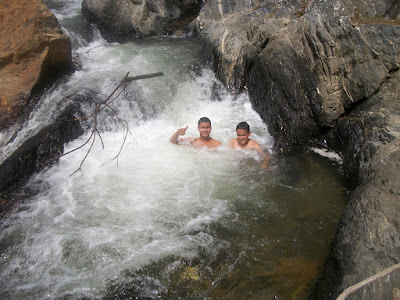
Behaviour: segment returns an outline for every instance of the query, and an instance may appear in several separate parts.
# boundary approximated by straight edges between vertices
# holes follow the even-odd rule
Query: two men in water
[[[178,129],[170,139],[170,143],[178,144],[181,142],[188,141],[194,146],[200,148],[206,147],[211,148],[216,148],[222,144],[220,142],[210,137],[211,129],[211,121],[206,117],[201,117],[198,122],[198,128],[200,137],[193,139],[183,139],[178,137],[185,135],[186,131],[188,127]],[[231,139],[229,143],[232,148],[234,149],[257,150],[263,157],[263,162],[262,167],[267,168],[269,163],[270,155],[269,153],[265,153],[257,142],[249,138],[251,134],[250,127],[247,122],[240,122],[236,128],[237,138]]]

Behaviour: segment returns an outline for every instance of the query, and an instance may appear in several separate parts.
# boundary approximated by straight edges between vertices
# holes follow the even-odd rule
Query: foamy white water
[[[294,175],[290,163],[264,170],[260,168],[260,158],[256,153],[232,150],[226,145],[235,136],[235,125],[244,120],[250,124],[253,138],[267,151],[271,151],[273,143],[266,126],[251,106],[247,94],[233,95],[224,89],[211,70],[197,67],[201,45],[193,40],[170,38],[156,38],[124,44],[109,44],[97,33],[93,42],[75,41],[83,69],[75,72],[67,82],[53,89],[41,99],[38,106],[15,139],[2,149],[8,154],[51,121],[74,95],[96,92],[99,102],[107,98],[127,72],[132,76],[163,71],[165,76],[132,82],[127,89],[113,104],[121,118],[127,121],[131,132],[117,161],[108,161],[117,155],[123,142],[124,131],[110,114],[101,114],[99,127],[105,149],[98,139],[79,172],[75,173],[86,153],[88,146],[62,157],[59,162],[32,179],[30,184],[38,193],[28,199],[2,223],[0,235],[0,296],[4,299],[39,299],[82,298],[97,299],[110,297],[159,299],[198,298],[233,295],[240,298],[236,285],[241,286],[251,272],[261,267],[268,275],[277,258],[310,255],[324,243],[327,235],[334,231],[334,224],[341,211],[343,189],[328,171],[315,180],[309,177],[308,169],[299,167],[304,173]],[[213,151],[195,149],[186,145],[177,146],[169,143],[169,138],[180,127],[188,126],[187,136],[198,136],[197,120],[205,115],[212,120],[212,137],[222,142],[222,146]],[[58,1],[57,17],[66,23],[79,12],[79,1]],[[66,152],[82,145],[88,138],[87,134],[66,145]],[[264,296],[270,295],[271,278],[266,279]],[[75,38],[80,34],[67,28],[68,35]],[[88,116],[93,110],[93,103],[85,107]],[[220,284],[229,277],[233,281],[229,285]],[[311,162],[312,168],[319,170],[319,163]]]
[[[58,165],[49,169],[33,180],[45,185],[45,190],[29,202],[25,208],[7,221],[0,236],[3,241],[20,231],[24,237],[3,261],[1,286],[3,291],[18,291],[18,296],[37,298],[63,296],[73,290],[76,295],[98,298],[105,281],[116,280],[124,270],[136,271],[147,264],[170,256],[191,259],[199,255],[199,248],[212,252],[223,246],[224,241],[217,241],[206,232],[206,228],[221,219],[236,218],[229,198],[218,198],[221,188],[228,188],[241,178],[233,175],[242,176],[240,162],[251,154],[238,153],[225,146],[216,151],[199,150],[186,146],[177,146],[169,143],[169,138],[180,125],[189,124],[188,135],[197,136],[196,122],[199,116],[208,115],[213,121],[213,136],[225,145],[234,135],[234,124],[242,120],[252,120],[258,141],[270,147],[271,142],[264,126],[249,104],[246,95],[233,102],[229,99],[219,102],[193,98],[193,93],[178,92],[180,105],[163,113],[157,118],[140,122],[130,128],[134,136],[129,138],[116,165],[116,161],[100,166],[117,154],[123,139],[123,132],[113,131],[102,134],[105,150],[97,143],[83,166],[82,171],[70,176],[78,167],[86,152],[86,148],[63,157]],[[68,144],[66,150],[79,146],[87,139],[87,135]],[[203,95],[204,90],[199,86],[198,94]],[[188,86],[183,83],[182,90]]]
[[[104,149],[98,139],[83,166],[82,171],[70,176],[78,167],[86,153],[88,146],[63,157],[57,165],[48,169],[33,180],[32,185],[41,185],[44,189],[4,223],[0,238],[4,243],[8,239],[23,238],[11,246],[3,255],[0,287],[5,295],[15,294],[19,298],[31,298],[62,297],[70,293],[99,298],[105,281],[116,280],[125,269],[133,272],[150,263],[170,256],[191,259],[199,255],[200,248],[213,252],[224,246],[222,241],[214,241],[214,237],[205,232],[206,228],[221,219],[235,217],[229,199],[216,196],[223,186],[235,184],[229,177],[240,171],[240,162],[250,156],[257,162],[257,155],[228,149],[228,140],[234,137],[236,123],[246,120],[252,125],[253,137],[266,149],[272,147],[272,140],[259,116],[253,110],[246,94],[234,97],[223,89],[210,70],[204,68],[197,76],[189,69],[196,63],[200,45],[195,41],[159,38],[145,42],[109,46],[102,38],[78,50],[83,64],[82,71],[77,71],[69,82],[41,99],[41,103],[19,136],[22,142],[25,136],[33,134],[51,120],[47,116],[56,115],[58,106],[69,95],[87,90],[100,91],[100,97],[106,98],[128,71],[135,75],[164,71],[165,76],[134,82],[114,104],[120,116],[129,123],[131,133],[118,160],[102,165],[118,153],[123,141],[123,130],[107,119],[101,124]],[[207,115],[213,122],[212,136],[224,144],[215,152],[170,144],[168,139],[179,127],[188,126],[187,136],[198,136],[197,119]],[[66,151],[81,145],[87,139],[88,134],[66,145]],[[219,85],[221,101],[211,101],[214,87]],[[15,143],[7,146],[15,147]]]

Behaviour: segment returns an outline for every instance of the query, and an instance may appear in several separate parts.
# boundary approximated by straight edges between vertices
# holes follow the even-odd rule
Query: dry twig
[[[119,161],[118,160],[119,156],[126,142],[129,133],[133,136],[130,130],[128,123],[124,120],[118,115],[118,111],[111,105],[120,95],[132,81],[144,79],[151,78],[164,75],[164,73],[160,72],[149,74],[129,77],[129,71],[118,85],[106,99],[97,104],[93,115],[93,127],[91,132],[89,136],[86,141],[77,147],[69,151],[64,153],[57,157],[46,162],[42,169],[51,162],[69,154],[78,150],[90,143],[89,149],[88,149],[77,170],[74,171],[70,176],[74,175],[76,173],[81,170],[84,163],[86,159],[90,153],[96,140],[97,135],[98,136],[104,149],[104,144],[101,136],[99,131],[97,127],[98,123],[99,114],[104,108],[109,108],[122,126],[124,130],[124,132],[122,144],[116,156],[112,158],[102,165],[115,160]]]
[[[74,175],[76,172],[80,171],[86,159],[91,151],[96,139],[97,134],[101,140],[101,136],[97,128],[98,120],[98,115],[100,111],[106,108],[110,108],[114,115],[117,119],[122,125],[124,129],[124,135],[122,144],[119,151],[115,157],[106,162],[107,163],[116,160],[118,161],[119,156],[126,142],[128,134],[134,135],[130,131],[129,127],[127,122],[119,117],[117,110],[113,107],[111,105],[119,96],[126,88],[132,81],[137,80],[151,78],[164,75],[164,73],[160,72],[132,77],[129,77],[129,71],[122,80],[109,96],[105,100],[101,102],[97,105],[93,116],[94,118],[94,123],[92,131],[89,137],[82,145],[67,152],[63,156],[70,153],[75,151],[81,148],[92,140],[89,148],[80,164],[78,169],[71,174],[70,176]],[[104,149],[104,143],[103,146]]]
[[[351,286],[347,288],[338,296],[336,300],[342,300],[346,299],[349,295],[368,284],[389,274],[396,270],[400,269],[400,263],[397,264],[392,266],[362,281],[355,285]]]

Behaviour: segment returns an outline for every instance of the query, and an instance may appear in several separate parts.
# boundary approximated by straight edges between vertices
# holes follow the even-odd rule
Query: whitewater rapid
[[[87,40],[75,26],[80,19],[80,1],[51,1],[55,14],[73,42],[75,59],[82,67],[42,96],[29,118],[11,141],[1,146],[6,157],[27,139],[54,120],[61,109],[73,101],[76,95],[88,95],[97,102],[105,100],[128,72],[132,76],[161,72],[164,76],[132,82],[113,104],[120,118],[126,121],[130,131],[124,144],[124,129],[113,115],[106,111],[99,116],[99,131],[102,141],[96,140],[80,171],[76,172],[89,149],[87,145],[63,157],[55,164],[31,179],[29,186],[34,193],[2,221],[0,235],[0,296],[4,299],[39,299],[82,298],[95,299],[111,297],[159,299],[194,298],[244,297],[249,292],[265,296],[290,295],[307,285],[301,280],[315,280],[317,266],[326,255],[345,201],[345,190],[341,185],[336,166],[327,160],[309,153],[304,156],[276,159],[273,150],[273,141],[265,124],[252,107],[247,93],[231,94],[208,67],[201,63],[201,42],[190,39],[161,37],[134,41],[125,44],[107,43],[94,27],[93,39]],[[178,128],[188,126],[186,137],[198,137],[197,120],[205,115],[212,120],[212,136],[223,144],[214,151],[170,144],[169,139]],[[250,124],[253,138],[273,156],[269,170],[260,168],[261,160],[257,153],[233,150],[228,147],[229,140],[235,137],[235,126],[244,120]],[[89,138],[90,127],[81,137],[65,145],[66,152],[79,147]],[[285,278],[283,266],[285,262],[305,269]],[[82,108],[88,117],[93,113],[94,103],[83,103]],[[112,159],[120,152],[117,161]]]

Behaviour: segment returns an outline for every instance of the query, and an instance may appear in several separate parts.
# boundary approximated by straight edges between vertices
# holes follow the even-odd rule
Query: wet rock
[[[274,136],[277,148],[287,149],[294,146],[307,144],[311,140],[332,127],[335,121],[360,102],[374,94],[393,71],[399,68],[397,56],[400,50],[399,19],[389,19],[390,16],[398,16],[398,4],[390,0],[372,4],[367,1],[333,1],[328,3],[320,1],[296,1],[261,3],[233,4],[228,1],[207,1],[196,21],[197,34],[205,43],[216,74],[229,88],[239,90],[248,89],[254,107],[269,126],[270,133]],[[393,13],[393,9],[397,9],[397,13]]]
[[[0,165],[0,199],[9,203],[14,202],[10,194],[26,183],[29,178],[34,174],[42,170],[47,165],[49,165],[57,161],[59,157],[63,152],[64,144],[78,137],[84,132],[79,119],[82,115],[75,105],[68,105],[60,114],[52,124],[46,127],[23,143],[17,150]]]
[[[40,0],[5,0],[0,3],[0,57],[0,130],[8,127],[14,123],[24,109],[32,94],[41,90],[45,84],[61,74],[65,74],[71,67],[71,48],[69,39],[62,31],[56,18]]]
[[[345,211],[325,270],[325,274],[315,290],[314,299],[334,299],[345,289],[399,262],[400,255],[400,182],[397,177],[400,172],[400,97],[398,93],[398,88],[400,84],[400,72],[396,71],[383,85],[378,92],[346,116],[338,120],[338,124],[325,136],[326,141],[331,148],[340,151],[344,159],[344,165],[348,179],[355,189],[352,193],[348,206]],[[396,271],[389,276],[368,285],[349,298],[354,299],[392,299],[392,290],[399,287],[400,277],[400,272]]]
[[[229,88],[239,90],[248,89],[253,106],[265,121],[276,142],[276,148],[284,151],[297,146],[322,145],[339,153],[344,161],[344,174],[353,190],[345,212],[324,274],[314,293],[314,299],[335,299],[342,290],[400,261],[399,223],[399,186],[396,177],[400,172],[399,160],[400,146],[398,141],[400,126],[398,91],[400,87],[399,74],[400,33],[399,2],[391,0],[375,2],[356,0],[352,1],[295,1],[246,4],[233,4],[227,1],[207,1],[197,20],[197,33],[207,46],[208,54],[217,75]],[[373,283],[356,294],[354,299],[389,298],[399,279],[399,274],[394,274],[389,278]]]
[[[197,17],[201,2],[200,0],[187,0],[183,1],[165,0],[136,0],[132,1],[96,0],[84,0],[82,3],[82,12],[89,21],[96,23],[104,36],[111,41],[125,41],[137,37],[144,37],[160,35],[165,35],[171,33],[175,33],[179,30],[185,30],[191,21]]]
[[[302,6],[301,1],[296,1],[292,0],[283,2],[279,1],[271,1],[267,3],[258,1],[242,1],[234,3],[230,1],[206,1],[196,21],[196,34],[205,44],[207,51],[205,52],[212,64],[212,66],[218,77],[228,88],[235,90],[243,90],[246,85],[246,76],[247,70],[251,67],[253,58],[278,34],[280,30],[286,26],[294,16],[296,10],[300,10]]]
[[[400,6],[398,1],[391,0],[374,2],[361,0],[335,1],[272,1],[267,3],[259,1],[235,3],[223,1],[206,1],[196,22],[197,34],[206,44],[209,58],[218,77],[232,90],[248,89],[253,106],[267,124],[270,132],[274,137],[277,149],[285,151],[297,146],[322,145],[339,153],[344,161],[344,175],[353,189],[325,273],[316,289],[315,299],[335,299],[340,292],[352,285],[399,261],[400,254],[398,203],[399,195],[398,182],[400,146],[398,140],[400,125],[398,92],[400,85],[398,78],[400,45]],[[354,299],[390,298],[399,274],[375,283],[358,292]]]
[[[396,67],[392,65],[392,69],[387,69],[390,63],[385,61],[385,57],[379,55],[379,50],[372,48],[373,40],[368,41],[361,31],[354,27],[349,20],[339,17],[331,18],[327,17],[319,22],[319,14],[310,14],[295,23],[291,23],[286,30],[280,33],[280,38],[269,43],[255,59],[248,78],[249,90],[253,102],[269,125],[271,133],[277,138],[278,146],[307,144],[309,140],[319,135],[328,128],[332,127],[336,120],[357,104],[373,95]],[[374,30],[384,37],[387,27],[382,27],[370,25],[367,31]],[[278,109],[287,113],[279,115],[275,113]],[[399,42],[400,34],[395,37],[396,44]]]

